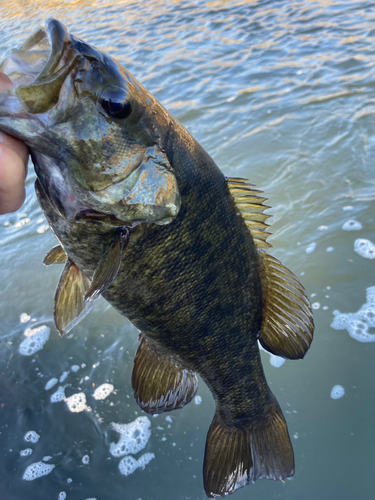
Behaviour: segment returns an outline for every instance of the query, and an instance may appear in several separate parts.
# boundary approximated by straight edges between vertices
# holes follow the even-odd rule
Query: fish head
[[[171,117],[152,95],[146,91],[128,71],[111,57],[68,33],[64,25],[57,20],[51,19],[18,49],[12,51],[0,66],[13,82],[15,88],[0,94],[0,129],[21,139],[29,146],[37,175],[44,192],[51,200],[57,211],[65,218],[74,219],[77,215],[94,211],[112,216],[125,223],[153,222],[159,224],[167,224],[177,216],[181,201],[174,171],[163,148],[164,139],[168,133]]]

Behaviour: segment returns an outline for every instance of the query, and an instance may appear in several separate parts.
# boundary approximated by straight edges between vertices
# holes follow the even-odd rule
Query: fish
[[[29,147],[37,178],[35,184],[37,198],[58,243],[45,257],[44,265],[64,264],[54,299],[54,320],[60,335],[67,333],[87,315],[96,299],[101,295],[139,330],[139,345],[134,360],[132,383],[135,399],[142,410],[153,415],[182,408],[192,400],[197,392],[199,375],[211,391],[215,404],[215,412],[207,436],[203,466],[203,483],[207,497],[223,497],[261,478],[280,480],[293,476],[295,468],[293,449],[283,413],[265,378],[258,345],[276,355],[288,359],[302,359],[312,343],[314,327],[313,314],[305,289],[293,272],[270,254],[267,197],[246,179],[225,176],[210,156],[179,122],[115,59],[71,34],[61,22],[51,18],[20,47],[10,52],[0,66],[13,82],[14,88],[0,94],[0,129],[24,141]]]

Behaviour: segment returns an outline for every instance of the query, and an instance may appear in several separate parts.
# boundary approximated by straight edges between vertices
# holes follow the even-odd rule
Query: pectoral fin
[[[89,301],[94,300],[100,296],[110,285],[114,280],[119,270],[121,263],[122,253],[129,240],[129,231],[125,228],[117,233],[116,238],[106,254],[103,257],[99,263],[97,268],[95,271],[91,284],[84,296],[84,301]]]
[[[44,266],[48,266],[54,264],[62,264],[66,262],[67,258],[67,256],[64,250],[61,245],[57,245],[47,252],[47,253],[43,261]]]
[[[191,401],[195,394],[198,388],[198,380],[196,374],[192,371],[186,368],[181,367],[178,363],[157,352],[156,348],[142,337],[141,342],[135,357],[132,378],[132,384],[135,397],[139,406],[145,411],[150,414],[158,414],[163,412],[181,408]]]
[[[258,251],[258,260],[260,268],[263,301],[262,322],[259,340],[264,348],[275,355],[290,359],[298,359],[303,358],[312,341],[314,328],[313,316],[309,300],[304,288],[296,276],[277,259],[269,255],[266,251],[271,246],[266,240],[270,233],[265,230],[269,227],[264,221],[271,216],[262,212],[269,207],[262,203],[267,199],[259,195],[261,191],[255,190],[253,185],[247,183],[245,178],[227,178],[227,184],[229,192],[233,199],[237,214],[243,219],[251,234]]]
[[[76,265],[69,259],[68,259],[61,275],[59,283],[56,290],[54,300],[55,304],[54,311],[54,319],[56,327],[61,335],[67,333],[85,317],[91,309],[93,304],[93,300],[89,301],[84,301],[84,295],[89,287],[90,283],[88,279]]]

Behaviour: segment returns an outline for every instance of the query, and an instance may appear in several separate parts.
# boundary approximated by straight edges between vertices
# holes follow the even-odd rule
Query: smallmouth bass
[[[68,332],[88,313],[96,298],[102,295],[141,331],[132,376],[134,395],[140,407],[150,415],[181,408],[189,402],[197,392],[197,373],[201,376],[213,393],[216,409],[207,437],[203,475],[207,496],[224,496],[260,478],[282,480],[294,474],[294,456],[286,424],[281,410],[265,379],[258,349],[258,339],[269,352],[290,359],[302,359],[311,344],[314,328],[311,308],[304,289],[295,275],[268,253],[266,200],[254,186],[239,178],[225,178],[212,159],[194,139],[130,73],[112,58],[70,34],[60,22],[51,20],[5,60],[0,67],[14,82],[15,88],[0,95],[0,129],[24,140],[29,147],[37,176],[36,189],[39,202],[59,244],[46,255],[45,264],[65,263],[55,296],[55,324],[61,334]]]

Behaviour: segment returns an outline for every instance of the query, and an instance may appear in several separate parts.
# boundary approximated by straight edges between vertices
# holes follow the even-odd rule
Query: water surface
[[[314,344],[304,361],[286,361],[283,365],[263,351],[262,355],[267,378],[286,415],[296,455],[296,477],[283,483],[262,480],[235,493],[233,499],[344,500],[369,500],[374,498],[374,303],[367,305],[359,316],[340,317],[340,313],[356,313],[366,302],[366,290],[374,286],[374,260],[354,251],[358,238],[375,243],[374,226],[375,100],[375,10],[373,2],[350,0],[295,1],[144,1],[40,0],[32,2],[11,0],[0,4],[0,60],[8,48],[20,44],[46,19],[54,16],[66,24],[71,32],[119,59],[131,73],[179,119],[215,160],[226,175],[246,177],[264,191],[272,208],[273,253],[300,277],[314,305],[316,328]],[[57,500],[64,491],[68,500],[119,500],[204,500],[202,473],[205,437],[215,409],[210,392],[201,381],[198,393],[203,401],[167,415],[151,419],[151,435],[144,450],[132,454],[137,459],[146,452],[156,455],[146,466],[125,477],[118,470],[120,459],[110,454],[110,443],[120,439],[110,423],[128,423],[143,415],[133,399],[131,384],[132,361],[137,345],[137,331],[102,299],[72,334],[60,339],[52,322],[53,295],[60,271],[59,265],[44,269],[41,261],[55,242],[34,195],[35,174],[30,167],[25,205],[16,213],[0,217],[0,497],[9,500]],[[50,328],[49,340],[34,355],[24,356],[25,329],[44,325]],[[87,410],[73,413],[64,401],[51,403],[51,396],[62,386],[67,398],[78,393],[85,393]],[[48,474],[32,481],[22,479],[28,466],[50,456],[44,463],[56,465]],[[103,400],[93,398],[94,390],[103,383],[113,384],[115,390]],[[25,441],[24,436],[31,430],[41,435],[37,443]],[[46,390],[47,381],[61,377],[61,382]],[[33,454],[19,452],[30,448]]]

